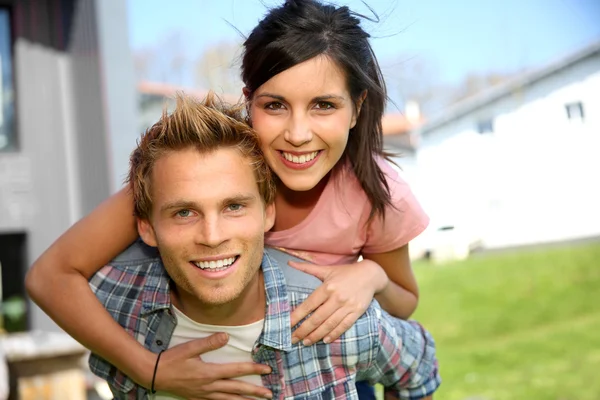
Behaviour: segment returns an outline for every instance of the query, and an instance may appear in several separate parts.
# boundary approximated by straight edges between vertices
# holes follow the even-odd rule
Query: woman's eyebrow
[[[267,97],[275,99],[282,101],[285,101],[285,99],[283,96],[270,93],[263,93],[257,96],[256,97],[256,98]]]
[[[332,94],[327,94],[323,95],[317,96],[312,99],[312,102],[316,102],[332,100],[343,101],[347,99],[344,96]],[[256,98],[266,97],[278,100],[284,102],[286,101],[285,97],[280,95],[278,95],[271,93],[263,93],[261,94],[256,96]]]
[[[331,94],[325,94],[327,95],[318,96],[312,99],[313,102],[317,102],[331,100],[344,101],[345,99],[345,97],[343,96]]]

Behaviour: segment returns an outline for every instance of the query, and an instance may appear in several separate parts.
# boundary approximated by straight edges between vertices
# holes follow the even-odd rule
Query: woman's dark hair
[[[320,55],[328,57],[344,70],[350,94],[356,107],[362,93],[367,92],[355,125],[350,131],[348,142],[343,157],[350,162],[356,176],[372,204],[371,218],[377,213],[384,217],[386,205],[391,205],[389,189],[385,176],[377,164],[375,156],[388,156],[383,150],[383,140],[381,120],[385,108],[386,94],[385,84],[378,63],[368,40],[370,36],[361,28],[359,17],[346,7],[339,7],[323,4],[313,0],[287,0],[284,5],[271,9],[254,29],[245,41],[242,65],[242,79],[248,91],[248,98],[251,99],[256,89],[276,75],[298,64]]]

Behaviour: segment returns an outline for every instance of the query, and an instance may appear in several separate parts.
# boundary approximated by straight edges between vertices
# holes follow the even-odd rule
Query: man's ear
[[[138,232],[143,241],[148,245],[152,247],[157,247],[157,242],[155,233],[153,228],[149,220],[145,219],[137,218],[137,224]]]
[[[355,127],[356,123],[361,111],[362,106],[367,96],[367,90],[364,90],[359,97],[356,104],[356,111],[353,115],[350,128],[351,129]]]
[[[275,218],[276,217],[275,204],[273,201],[272,203],[266,206],[265,211],[265,227],[264,231],[267,232],[274,226]]]

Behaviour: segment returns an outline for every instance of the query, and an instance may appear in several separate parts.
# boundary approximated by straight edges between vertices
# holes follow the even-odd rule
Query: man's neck
[[[230,302],[218,305],[214,305],[203,302],[186,292],[173,287],[171,294],[172,303],[187,316],[191,319],[199,323],[210,325],[231,326],[237,326],[246,325],[263,319],[265,315],[266,301],[266,295],[262,270],[259,270],[255,277],[246,287],[238,297]]]

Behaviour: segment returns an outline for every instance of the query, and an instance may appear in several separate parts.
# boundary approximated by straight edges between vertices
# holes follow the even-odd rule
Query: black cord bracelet
[[[160,358],[164,350],[161,350],[158,354],[156,362],[154,369],[151,386],[151,392],[152,394],[156,393],[155,389],[154,388],[156,375]]]

